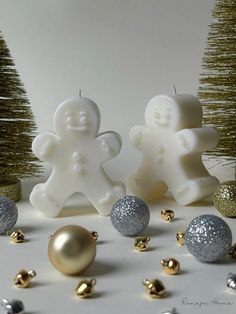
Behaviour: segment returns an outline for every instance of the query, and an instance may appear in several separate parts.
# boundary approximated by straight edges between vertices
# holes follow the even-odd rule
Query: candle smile
[[[87,131],[88,130],[87,126],[77,126],[67,125],[67,127],[69,130],[76,131]]]
[[[67,129],[78,132],[85,131],[89,130],[88,129],[88,120],[85,114],[85,113],[80,112],[79,115],[80,113],[79,125],[75,124],[73,119],[72,116],[67,117],[66,121],[67,123]]]
[[[163,125],[164,126],[169,125],[169,120],[167,120],[163,118],[161,119],[157,118],[153,120],[155,121],[155,123],[159,125]]]
[[[163,116],[155,116],[154,120],[156,124],[166,126],[168,126],[170,122],[170,118],[166,118]]]
[[[164,112],[156,111],[154,114],[154,120],[156,124],[165,126],[169,125],[171,118],[171,116],[169,112],[170,110],[171,109],[167,108],[166,109],[162,111]]]

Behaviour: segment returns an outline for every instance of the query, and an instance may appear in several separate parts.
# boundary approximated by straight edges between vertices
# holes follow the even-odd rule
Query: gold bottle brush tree
[[[25,90],[18,74],[14,66],[14,62],[1,32],[0,30],[0,194],[8,197],[15,201],[19,200],[21,197],[21,183],[20,179],[24,179],[39,174],[41,168],[31,150],[31,144],[35,134],[36,126],[29,102]]]
[[[212,21],[209,27],[207,42],[203,58],[202,67],[202,73],[200,76],[200,86],[198,92],[198,97],[203,104],[203,123],[207,126],[215,126],[219,132],[220,140],[216,148],[207,153],[219,159],[235,163],[236,157],[236,0],[216,0],[212,13]]]

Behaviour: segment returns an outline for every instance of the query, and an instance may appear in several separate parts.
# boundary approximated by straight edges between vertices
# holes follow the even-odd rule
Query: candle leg
[[[90,191],[90,193],[88,196],[89,199],[95,208],[96,208],[100,215],[105,216],[110,215],[112,207],[114,204],[118,199],[126,194],[125,191],[124,185],[121,183],[116,182],[114,186],[112,188],[108,189],[104,189],[103,187],[96,189],[96,191]]]
[[[136,174],[129,177],[128,176],[127,182],[127,186],[130,191],[134,194],[147,201],[154,201],[164,195],[168,189],[167,185],[162,181],[157,178],[155,169],[149,166],[153,164],[152,160],[148,160],[144,159],[141,166]]]
[[[97,210],[99,214],[105,216],[110,215],[112,207],[117,200],[122,196],[126,195],[125,187],[123,183],[119,182],[113,182],[106,174],[102,168],[94,174],[93,172],[93,177],[87,179],[81,187],[81,192],[87,196],[90,201]]]
[[[36,185],[30,195],[30,201],[32,205],[43,213],[48,217],[56,217],[61,210],[66,200],[74,193],[79,192],[85,194],[100,214],[105,216],[110,214],[113,204],[121,197],[125,195],[125,186],[120,182],[112,182],[102,169],[100,172],[94,173],[92,177],[88,177],[84,180],[80,178],[70,180],[64,176],[51,176],[46,183]]]
[[[135,195],[141,198],[146,201],[153,202],[158,199],[166,193],[168,189],[167,185],[164,182],[160,181],[154,181],[146,180],[142,177],[141,178],[135,175],[128,177],[127,182],[128,189]]]
[[[177,203],[184,206],[196,202],[209,196],[213,193],[217,186],[218,186],[219,182],[215,177],[210,176],[206,177],[203,177],[192,180],[189,180],[181,184],[181,183],[172,187],[170,183],[170,188],[175,199],[176,199]]]
[[[168,186],[162,181],[157,181],[159,182],[155,182],[152,187],[148,194],[146,195],[145,200],[149,202],[154,202],[159,199],[167,192],[168,188]]]
[[[30,197],[30,201],[33,206],[42,212],[45,216],[50,217],[56,217],[62,209],[63,205],[66,200],[73,192],[67,190],[66,187],[62,190],[58,183],[63,181],[57,178],[56,183],[57,181],[57,185],[53,184],[49,184],[50,181],[43,184],[40,184],[36,185],[31,193]]]

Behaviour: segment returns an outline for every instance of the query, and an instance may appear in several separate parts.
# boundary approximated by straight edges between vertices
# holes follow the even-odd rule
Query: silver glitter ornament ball
[[[190,253],[202,262],[213,262],[219,260],[228,254],[230,248],[232,244],[232,234],[230,229],[226,222],[218,216],[206,214],[207,215],[201,215],[193,219],[190,223],[185,232],[185,243]]]
[[[134,236],[139,234],[144,231],[148,224],[150,219],[150,213],[148,208],[145,202],[135,196],[123,196],[114,204],[112,209],[111,216],[111,221],[115,229],[123,235],[128,236]]]
[[[18,216],[18,210],[16,205],[14,201],[5,196],[0,196],[0,234],[3,234],[10,230],[15,226]]]

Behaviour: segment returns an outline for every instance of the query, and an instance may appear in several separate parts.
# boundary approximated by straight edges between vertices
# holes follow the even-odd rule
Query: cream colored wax
[[[178,94],[173,96],[160,95],[151,99],[146,108],[145,115],[145,125],[133,127],[130,132],[130,140],[133,146],[142,152],[143,156],[142,162],[137,172],[128,178],[127,183],[128,189],[136,195],[146,200],[155,200],[166,192],[168,187],[179,205],[187,205],[207,197],[211,195],[219,183],[217,179],[209,174],[202,161],[202,153],[215,147],[219,139],[216,129],[209,127],[202,127],[202,108],[201,104],[197,98],[191,95],[184,95]]]

